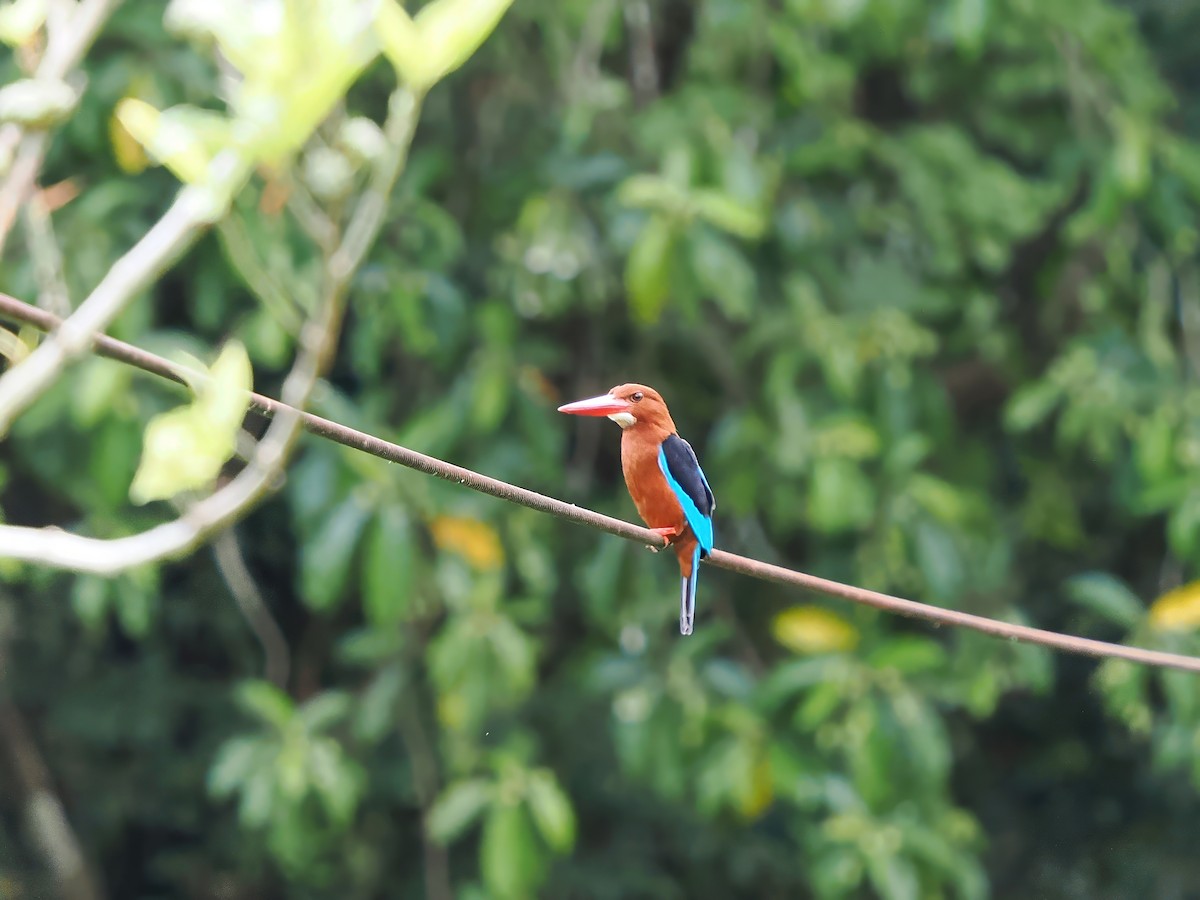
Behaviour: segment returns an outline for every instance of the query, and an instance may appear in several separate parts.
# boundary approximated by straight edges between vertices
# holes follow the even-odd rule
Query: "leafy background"
[[[316,412],[497,477],[629,519],[615,427],[557,416],[555,405],[633,379],[661,388],[717,491],[719,546],[818,574],[994,617],[1183,652],[1200,652],[1200,270],[1200,117],[1192,39],[1200,13],[1162,0],[703,0],[519,0],[471,62],[431,92],[383,235],[351,291],[348,326]],[[306,437],[283,490],[233,531],[252,579],[285,638],[290,674],[281,689],[265,678],[264,654],[211,552],[108,580],[6,565],[0,600],[5,717],[19,709],[102,892],[117,898],[636,897],[1180,897],[1195,892],[1200,698],[1194,677],[1092,662],[916,624],[706,570],[695,637],[676,635],[674,563],[627,544]],[[53,215],[71,296],[80,298],[166,207],[176,182],[146,160],[112,116],[121,97],[211,105],[218,89],[211,57],[164,31],[159,4],[120,7],[87,59],[88,93],[53,142],[42,184],[72,180],[80,195]],[[117,537],[162,518],[128,499],[148,419],[180,401],[171,389],[107,361],[84,361],[21,420],[1,451],[5,519]],[[239,238],[211,233],[111,329],[124,340],[210,359],[230,335],[248,346],[258,391],[276,393],[292,340],[231,259]],[[54,894],[14,766],[0,767],[0,897],[39,898]],[[238,200],[243,239],[297,285],[316,264],[262,201],[259,181]],[[16,238],[0,274],[0,289],[32,299],[38,283],[28,248]],[[378,118],[392,77],[381,62],[352,87],[347,107]]]

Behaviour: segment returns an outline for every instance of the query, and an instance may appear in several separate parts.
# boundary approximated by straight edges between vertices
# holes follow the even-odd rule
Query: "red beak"
[[[611,394],[603,395],[570,403],[559,407],[557,411],[568,414],[599,417],[607,416],[629,410],[631,406],[630,402],[616,397]]]

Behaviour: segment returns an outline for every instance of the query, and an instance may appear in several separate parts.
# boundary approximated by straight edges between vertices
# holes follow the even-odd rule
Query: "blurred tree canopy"
[[[240,91],[249,120],[281,107],[314,120],[259,130],[287,152],[250,158],[228,215],[125,310],[109,332],[151,350],[213,363],[214,383],[242,386],[241,346],[258,390],[276,397],[332,262],[302,228],[358,190],[392,136],[381,130],[397,80],[430,87],[378,240],[349,285],[336,357],[309,401],[316,413],[527,487],[629,519],[615,427],[558,417],[555,405],[633,379],[661,389],[718,495],[717,546],[849,582],[1016,622],[1200,654],[1200,75],[1193,52],[1200,7],[1149,0],[518,0],[484,42],[488,3],[435,0],[415,42],[407,18],[380,17],[384,55],[349,59],[317,96],[295,73],[328,61],[298,58],[273,9],[312,23],[334,14],[324,0],[261,0],[225,22],[225,48],[269,36],[280,54],[232,59],[268,71]],[[182,560],[105,578],[4,561],[0,609],[0,897],[153,898],[909,898],[1193,896],[1200,881],[1200,693],[1195,676],[1059,657],[968,633],[948,633],[706,570],[695,637],[677,636],[674,564],[638,548],[306,436],[277,492],[223,537]],[[63,0],[2,5],[0,118],[53,125],[35,211],[23,210],[5,247],[0,289],[19,297],[77,304],[167,209],[178,187],[246,133],[212,124],[237,80],[195,34],[204,4],[119,4],[86,57],[78,108],[21,94],[40,45],[39,10],[62,16]],[[0,450],[3,520],[113,539],[175,515],[158,497],[205,486],[240,438],[220,392],[181,407],[179,391],[110,361],[83,359],[17,420]],[[153,420],[189,430],[227,421],[193,479],[173,469],[134,481]],[[35,336],[3,331],[4,355],[19,360]],[[185,103],[196,108],[164,126],[154,111]]]

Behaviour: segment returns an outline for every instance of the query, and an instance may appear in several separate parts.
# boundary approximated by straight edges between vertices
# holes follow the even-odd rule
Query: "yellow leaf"
[[[223,465],[234,453],[237,433],[249,401],[248,393],[252,385],[252,373],[245,348],[237,341],[229,341],[209,372],[211,378],[199,384],[196,399],[191,403],[155,416],[147,426],[143,442],[143,453],[130,489],[130,500],[138,504],[172,497],[184,491],[203,488],[215,480]]]
[[[376,32],[383,47],[384,53],[405,82],[414,87],[423,87],[420,83],[425,77],[420,64],[422,56],[419,31],[407,13],[396,0],[382,0],[377,10],[375,24]]]
[[[465,723],[467,714],[467,705],[466,700],[461,691],[453,691],[439,694],[436,706],[437,717],[441,725],[448,730],[453,731],[461,730]]]
[[[208,174],[209,164],[218,151],[233,143],[232,121],[219,113],[185,105],[176,106],[161,112],[149,103],[134,97],[126,97],[117,104],[114,114],[120,124],[147,152],[150,158],[167,168],[182,182],[192,184],[204,181]]]
[[[120,169],[127,174],[137,174],[143,171],[149,164],[149,158],[143,147],[125,126],[115,111],[109,118],[109,137],[115,159]]]
[[[1152,605],[1149,612],[1149,620],[1154,627],[1161,630],[1189,630],[1200,627],[1200,579],[1177,588],[1159,597]]]
[[[252,389],[253,372],[246,349],[239,341],[230,340],[224,347],[209,371],[210,381],[200,389],[199,400],[204,406],[211,425],[221,431],[236,431],[242,423],[248,403],[247,393]]]
[[[747,820],[756,820],[768,809],[774,797],[771,767],[769,757],[765,754],[761,754],[754,764],[750,778],[749,790],[739,798],[739,805],[742,816]]]
[[[21,339],[19,335],[0,327],[0,354],[14,366],[28,356],[30,349]]]
[[[473,54],[493,30],[513,0],[432,0],[411,19],[396,0],[385,0],[379,6],[374,26],[386,55],[404,81],[415,90],[423,91],[460,66]]]
[[[444,516],[433,519],[430,528],[436,545],[441,549],[455,552],[478,570],[494,570],[504,562],[503,548],[496,530],[486,523],[474,519]]]
[[[0,8],[0,41],[13,47],[24,46],[32,40],[45,21],[46,11],[46,0],[15,0]],[[8,895],[0,892],[4,896]]]
[[[792,607],[777,614],[772,624],[772,631],[777,641],[792,651],[799,653],[824,653],[850,650],[858,643],[859,635],[855,627],[841,617],[821,607],[808,605]]]

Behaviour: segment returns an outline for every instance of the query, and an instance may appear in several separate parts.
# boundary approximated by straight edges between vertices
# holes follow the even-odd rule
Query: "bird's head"
[[[662,428],[669,434],[676,430],[664,400],[658,392],[647,386],[634,383],[627,383],[612,388],[607,394],[566,404],[558,408],[559,412],[576,415],[606,417],[617,423],[623,429],[644,426]]]

